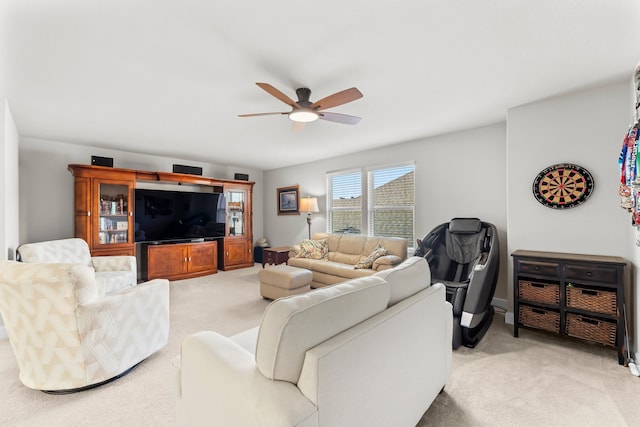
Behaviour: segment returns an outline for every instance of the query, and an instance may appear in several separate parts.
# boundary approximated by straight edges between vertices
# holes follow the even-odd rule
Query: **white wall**
[[[507,156],[508,194],[508,253],[520,249],[619,256],[635,264],[637,256],[630,250],[629,239],[632,232],[629,213],[620,208],[620,198],[617,194],[619,181],[618,160],[623,138],[629,126],[629,83],[625,80],[604,86],[539,101],[509,110],[507,117],[508,151]],[[578,164],[588,169],[594,177],[595,187],[590,199],[580,206],[566,210],[552,210],[538,203],[532,195],[532,181],[539,171],[550,165],[564,162]],[[627,294],[627,302],[638,308],[638,299]],[[637,315],[631,323],[638,329]],[[509,300],[512,301],[512,287],[509,286]],[[508,277],[512,277],[511,264]],[[634,341],[639,342],[637,332]]]
[[[280,169],[265,171],[264,176],[265,202],[264,211],[265,235],[272,246],[290,245],[298,243],[308,235],[306,215],[294,216],[277,216],[276,188],[300,184],[300,196],[317,196],[321,212],[312,215],[312,232],[326,231],[326,173],[333,171],[411,161],[415,162],[416,211],[415,226],[416,238],[422,238],[437,225],[458,216],[478,217],[497,226],[502,247],[501,272],[495,296],[499,298],[507,298],[506,264],[508,260],[506,254],[506,132],[505,123],[494,125],[447,135],[403,143],[391,146]]]
[[[263,202],[262,171],[231,166],[210,164],[135,153],[118,151],[54,141],[29,138],[20,138],[20,243],[72,237],[74,233],[74,211],[73,177],[67,168],[69,164],[90,164],[91,155],[114,157],[114,167],[139,170],[172,172],[173,164],[183,164],[202,167],[204,176],[222,179],[233,179],[234,173],[249,173],[249,179],[256,182],[254,189],[254,232],[256,236],[263,234],[262,211]]]
[[[0,259],[8,259],[10,260],[15,258],[15,250],[19,242],[18,228],[19,220],[19,189],[18,152],[19,136],[7,101],[3,99],[3,120],[2,137],[0,155],[2,170],[0,181],[0,199],[4,208],[1,214],[0,237]]]
[[[630,259],[633,267],[631,271],[632,283],[631,291],[627,297],[627,301],[631,301],[631,305],[636,309],[631,315],[633,320],[631,323],[636,326],[632,331],[632,339],[635,344],[634,348],[635,352],[634,359],[637,365],[640,361],[640,293],[636,289],[637,284],[640,283],[640,271],[637,267],[640,263],[640,245],[636,241],[640,242],[640,227],[634,229],[629,225],[629,233]],[[628,103],[629,107],[629,126],[637,124],[635,106],[637,101],[636,96],[636,84],[633,78],[630,78],[629,99]],[[640,67],[640,63],[636,66]]]
[[[15,259],[15,250],[19,244],[18,231],[19,222],[18,163],[18,146],[19,136],[7,100],[1,98],[0,111],[2,119],[0,122],[0,203],[3,207],[0,211],[0,260],[10,260]],[[0,319],[0,338],[6,337],[6,332],[1,316]]]

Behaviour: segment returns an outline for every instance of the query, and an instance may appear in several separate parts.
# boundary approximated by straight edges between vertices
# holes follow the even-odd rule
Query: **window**
[[[369,190],[370,195],[368,213],[369,235],[385,237],[402,237],[406,239],[411,247],[414,239],[414,165],[370,170],[368,174]]]
[[[362,172],[359,170],[332,175],[328,177],[328,198],[330,205],[328,210],[329,214],[329,230],[334,233],[346,233],[361,234],[363,217],[362,212]]]
[[[414,210],[415,202],[414,193],[415,189],[414,172],[414,164],[404,164],[391,166],[370,168],[366,171],[356,170],[328,174],[327,189],[329,208],[328,229],[334,233],[351,233],[385,237],[402,237],[408,240],[409,247],[413,247],[414,235]]]

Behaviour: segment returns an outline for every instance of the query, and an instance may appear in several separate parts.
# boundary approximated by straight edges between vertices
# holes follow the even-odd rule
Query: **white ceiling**
[[[5,92],[20,135],[191,160],[250,167],[267,170],[501,121],[509,108],[546,97],[631,76],[640,58],[640,0],[350,0],[305,1],[301,0],[173,0],[2,0]],[[310,87],[312,101],[356,85],[364,95],[362,99],[328,110],[364,118],[355,126],[319,121],[307,125],[302,132],[293,132],[286,116],[239,118],[237,114],[288,110],[287,106],[257,87],[254,82],[268,82],[295,100],[295,88]]]

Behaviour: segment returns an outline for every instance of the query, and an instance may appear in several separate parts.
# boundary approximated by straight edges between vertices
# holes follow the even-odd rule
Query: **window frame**
[[[328,172],[326,175],[326,185],[327,195],[326,200],[327,218],[326,225],[328,233],[332,233],[333,227],[334,211],[347,210],[351,210],[354,208],[335,208],[333,205],[333,180],[336,176],[340,176],[360,173],[361,195],[360,213],[361,215],[361,225],[360,234],[371,236],[375,236],[374,231],[375,224],[373,219],[375,211],[392,210],[410,210],[412,219],[411,232],[411,236],[408,240],[408,247],[410,251],[413,251],[415,239],[415,197],[416,169],[414,161],[405,161],[357,168],[353,168]],[[374,178],[376,171],[405,167],[411,167],[414,175],[413,184],[413,206],[404,205],[400,206],[386,206],[381,208],[375,209],[374,202]]]

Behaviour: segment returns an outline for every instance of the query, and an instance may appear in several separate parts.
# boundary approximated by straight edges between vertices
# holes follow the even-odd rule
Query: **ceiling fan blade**
[[[287,112],[269,112],[267,113],[259,113],[241,114],[237,116],[242,117],[252,117],[257,116],[276,115],[285,115],[289,113]]]
[[[320,112],[319,119],[338,123],[354,125],[358,123],[362,119],[359,117],[337,113],[327,112]]]
[[[357,88],[353,87],[333,94],[321,99],[313,103],[309,108],[320,110],[326,109],[341,105],[362,98],[363,95]]]
[[[293,108],[302,108],[297,102],[293,100],[283,93],[271,85],[266,83],[255,83],[257,85],[271,95]]]

